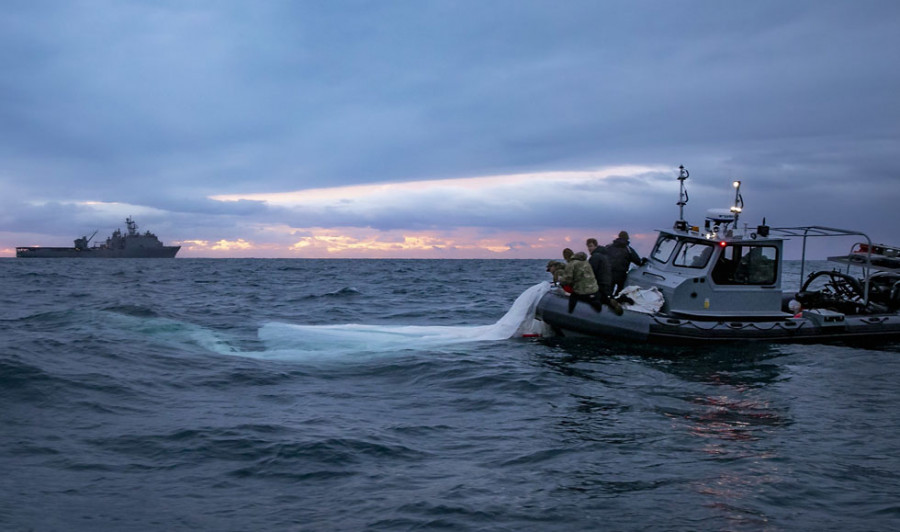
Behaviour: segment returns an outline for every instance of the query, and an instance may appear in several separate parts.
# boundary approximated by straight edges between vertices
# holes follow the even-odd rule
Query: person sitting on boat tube
[[[569,297],[568,312],[572,313],[578,301],[584,301],[588,303],[597,311],[601,311],[604,303],[610,306],[616,314],[620,315],[624,312],[618,302],[610,299],[606,293],[601,292],[591,267],[586,261],[587,257],[583,252],[577,254],[567,247],[563,252],[563,257],[566,261],[565,267],[558,277],[558,282],[563,285],[570,284],[573,289]]]
[[[641,258],[634,249],[629,246],[629,234],[624,230],[619,233],[617,238],[605,248],[610,264],[613,288],[612,293],[613,295],[621,291],[625,286],[628,271],[631,263],[639,266],[643,263]]]

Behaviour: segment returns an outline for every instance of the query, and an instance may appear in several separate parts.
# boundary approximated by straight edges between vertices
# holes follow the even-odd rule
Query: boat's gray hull
[[[854,316],[835,315],[824,317],[812,314],[807,317],[760,321],[747,321],[732,319],[722,321],[687,319],[625,310],[624,315],[618,316],[606,307],[598,313],[589,304],[578,303],[573,313],[568,314],[568,297],[552,291],[543,296],[536,307],[536,317],[551,327],[558,334],[566,336],[593,336],[635,341],[674,344],[718,343],[741,341],[782,342],[838,341],[871,341],[900,340],[900,317],[897,313],[876,315]]]
[[[144,248],[116,249],[90,248],[84,249],[55,247],[33,247],[17,248],[16,257],[21,258],[174,258],[181,246],[162,246],[164,247]]]

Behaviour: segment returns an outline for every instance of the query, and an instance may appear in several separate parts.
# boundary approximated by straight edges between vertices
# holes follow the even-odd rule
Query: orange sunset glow
[[[557,257],[563,247],[582,248],[585,238],[592,236],[604,241],[613,239],[617,230],[595,231],[588,230],[551,230],[533,233],[509,232],[481,237],[473,230],[412,232],[402,231],[383,233],[367,228],[332,229],[311,228],[290,231],[304,236],[294,236],[288,245],[242,239],[210,241],[202,240],[188,240],[177,242],[182,246],[181,257],[308,258],[477,258],[481,259],[502,258],[523,258],[540,259]],[[635,247],[642,248],[646,235],[636,234],[632,236]]]

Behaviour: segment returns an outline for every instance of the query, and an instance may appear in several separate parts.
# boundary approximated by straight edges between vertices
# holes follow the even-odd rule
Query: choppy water
[[[0,259],[0,528],[4,530],[679,530],[900,530],[900,344],[865,349],[837,345],[740,346],[670,350],[589,340],[522,339],[518,334],[534,286],[546,279],[542,261],[262,260],[30,260]]]

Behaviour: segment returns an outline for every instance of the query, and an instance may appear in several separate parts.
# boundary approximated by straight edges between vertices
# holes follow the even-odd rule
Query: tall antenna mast
[[[682,164],[679,168],[679,174],[678,178],[680,185],[680,189],[679,200],[677,204],[679,207],[679,219],[675,225],[676,229],[686,230],[687,226],[687,223],[684,218],[684,207],[689,200],[689,197],[685,186],[685,182],[689,175],[688,171]]]
[[[735,190],[735,194],[734,205],[730,208],[730,212],[734,214],[734,229],[737,230],[738,226],[738,220],[744,206],[744,203],[740,191],[741,181],[736,180],[732,183]]]

